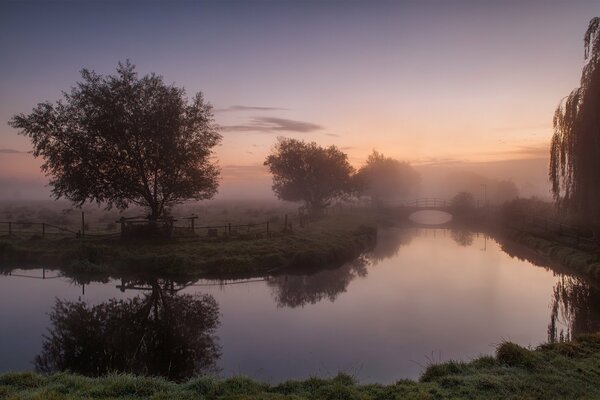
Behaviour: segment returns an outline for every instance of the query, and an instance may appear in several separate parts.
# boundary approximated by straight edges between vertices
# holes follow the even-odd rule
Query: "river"
[[[599,290],[578,278],[559,274],[550,269],[508,254],[498,242],[481,233],[443,229],[387,228],[380,230],[376,249],[341,267],[308,274],[295,273],[241,281],[202,280],[180,284],[163,280],[109,279],[101,283],[65,276],[59,271],[39,269],[15,270],[0,276],[0,372],[39,369],[45,371],[68,369],[92,375],[108,370],[128,370],[180,380],[203,371],[221,376],[244,375],[270,383],[316,376],[331,377],[343,370],[364,382],[391,383],[402,378],[416,379],[428,364],[452,359],[467,361],[482,354],[493,354],[496,345],[507,339],[526,347],[600,327]]]

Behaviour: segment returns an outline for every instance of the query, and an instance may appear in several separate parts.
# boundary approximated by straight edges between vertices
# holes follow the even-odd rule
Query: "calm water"
[[[357,261],[338,268],[309,275],[288,275],[222,285],[214,281],[199,281],[186,286],[158,280],[137,282],[116,280],[79,284],[55,271],[15,270],[9,275],[0,276],[0,371],[33,369],[38,355],[37,367],[49,370],[66,367],[93,374],[92,364],[109,365],[109,369],[118,369],[118,357],[132,369],[179,379],[200,371],[217,371],[221,377],[240,374],[271,382],[317,375],[327,377],[343,371],[353,374],[362,382],[390,383],[401,378],[417,378],[427,363],[453,359],[468,360],[481,354],[492,354],[495,345],[505,339],[527,346],[534,346],[561,335],[599,328],[598,291],[579,279],[557,275],[550,270],[510,256],[494,240],[466,231],[391,228],[380,232],[377,248]],[[133,353],[137,359],[134,366],[128,360]],[[166,364],[173,365],[168,371],[163,370]]]

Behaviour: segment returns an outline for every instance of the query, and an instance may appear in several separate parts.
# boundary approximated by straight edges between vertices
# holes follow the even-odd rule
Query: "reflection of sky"
[[[219,362],[224,375],[243,374],[269,381],[307,377],[313,375],[331,376],[341,370],[354,374],[362,381],[392,382],[400,378],[416,378],[428,360],[469,359],[483,353],[493,353],[494,345],[505,339],[524,345],[536,345],[546,340],[553,286],[557,281],[552,272],[509,256],[494,242],[475,235],[470,246],[457,246],[448,230],[420,230],[418,235],[404,242],[394,257],[379,259],[375,266],[367,267],[367,277],[355,277],[333,302],[325,299],[317,303],[295,308],[278,307],[272,288],[264,282],[223,286],[201,286],[184,289],[186,293],[211,293],[220,304],[221,324],[218,334],[224,352]],[[50,310],[55,297],[77,300],[82,290],[59,279],[46,281],[0,276],[2,327],[0,331],[0,370],[31,368],[29,363],[39,351],[48,320],[45,314]],[[133,296],[139,293],[131,290],[123,294],[112,283],[86,285],[84,300],[95,303],[114,297]]]
[[[463,0],[451,2],[354,2],[342,4],[334,1],[280,2],[275,1],[181,2],[2,2],[0,10],[0,116],[0,149],[30,150],[28,139],[18,136],[4,123],[15,113],[29,111],[38,101],[55,100],[79,78],[78,69],[86,67],[111,74],[118,60],[131,59],[143,74],[153,71],[164,75],[166,81],[185,86],[190,94],[201,89],[218,110],[217,121],[225,127],[223,145],[217,150],[223,166],[260,164],[278,134],[304,138],[326,144],[336,144],[349,153],[352,164],[359,165],[374,146],[388,155],[412,161],[481,160],[545,156],[553,111],[559,100],[577,85],[582,64],[582,37],[590,17],[600,14],[600,6],[596,0],[571,1],[489,2]],[[37,166],[28,155],[2,152],[0,156],[0,177],[37,177]]]

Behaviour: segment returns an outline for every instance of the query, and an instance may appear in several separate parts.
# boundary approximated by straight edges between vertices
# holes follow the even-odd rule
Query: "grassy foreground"
[[[258,274],[291,267],[326,267],[352,260],[373,245],[376,240],[376,217],[372,212],[361,211],[329,216],[311,223],[303,228],[297,227],[291,232],[276,231],[269,237],[238,238],[213,240],[184,239],[156,241],[143,241],[123,242],[119,240],[99,242],[80,242],[75,239],[56,240],[18,239],[0,241],[0,265],[23,268],[29,265],[36,268],[41,266],[59,268],[66,272],[94,275],[151,274],[180,277],[243,275]]]
[[[571,342],[541,345],[537,350],[529,350],[508,342],[501,344],[497,349],[495,357],[485,356],[468,363],[450,362],[429,366],[418,382],[403,380],[391,385],[368,384],[360,385],[347,375],[341,374],[332,379],[313,378],[302,381],[289,381],[274,385],[260,383],[247,378],[239,377],[223,380],[205,377],[193,379],[184,383],[172,383],[159,378],[138,377],[127,375],[116,375],[98,378],[90,378],[64,373],[47,376],[29,372],[0,374],[0,398],[14,399],[169,399],[340,399],[356,400],[383,399],[600,399],[600,333],[581,337]]]

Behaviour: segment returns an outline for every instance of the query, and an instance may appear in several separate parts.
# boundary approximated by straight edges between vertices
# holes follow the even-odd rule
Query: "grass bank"
[[[6,268],[17,267],[22,268],[43,266],[60,269],[67,272],[94,275],[159,274],[165,277],[234,276],[247,276],[289,268],[308,268],[334,266],[354,258],[374,245],[376,238],[377,217],[374,213],[363,211],[359,212],[348,212],[322,218],[309,224],[303,228],[297,227],[291,232],[273,232],[270,237],[236,238],[225,238],[209,241],[194,239],[184,239],[156,241],[107,241],[81,242],[75,239],[51,240],[29,239],[16,239],[0,241],[0,263]]]
[[[8,399],[52,399],[56,400],[85,399],[271,399],[367,400],[404,399],[600,399],[600,333],[581,337],[571,342],[542,345],[535,350],[529,350],[508,342],[501,344],[497,349],[495,356],[485,356],[468,363],[448,362],[428,367],[418,382],[403,380],[391,385],[359,384],[350,376],[341,374],[331,379],[312,378],[302,381],[288,381],[274,385],[257,382],[247,378],[239,377],[223,380],[205,377],[196,378],[184,383],[175,383],[156,378],[116,375],[97,378],[90,378],[64,373],[47,376],[29,372],[0,375],[0,397]]]
[[[543,231],[534,229],[522,229],[511,227],[505,227],[500,234],[502,239],[506,239],[533,250],[537,254],[547,258],[557,265],[563,270],[574,273],[580,276],[594,280],[600,280],[600,246],[592,243],[580,243],[570,238],[549,234]]]

